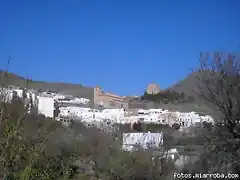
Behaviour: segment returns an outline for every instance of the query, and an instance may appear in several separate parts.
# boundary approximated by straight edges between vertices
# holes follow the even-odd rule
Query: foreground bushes
[[[0,171],[1,179],[24,180],[79,179],[107,179],[111,180],[118,179],[130,180],[135,179],[161,179],[169,174],[169,171],[163,171],[165,166],[163,161],[158,159],[154,161],[155,165],[153,165],[152,154],[148,152],[136,152],[131,154],[127,152],[121,152],[121,146],[120,137],[111,136],[94,128],[86,128],[82,125],[76,126],[72,129],[64,128],[57,122],[40,115],[34,114],[26,114],[21,101],[16,101],[10,104],[2,104],[1,106],[0,143],[1,147],[0,152]]]
[[[58,123],[49,121],[42,116],[30,115],[25,114],[21,103],[14,102],[14,104],[5,104],[3,113],[1,115],[1,124],[0,143],[1,147],[0,152],[0,170],[2,178],[11,179],[55,179],[59,177],[70,177],[73,175],[74,169],[70,162],[74,159],[74,149],[69,153],[57,148],[57,142],[51,137],[53,133],[58,133],[63,129]]]
[[[177,171],[171,161],[167,161],[163,158],[161,153],[152,158],[153,152],[149,151],[142,151],[131,153],[121,151],[121,132],[129,132],[127,126],[119,127],[120,131],[112,136],[93,127],[87,128],[80,123],[76,124],[71,128],[64,128],[57,122],[47,118],[42,115],[32,114],[26,114],[21,101],[16,101],[10,104],[2,104],[0,118],[0,179],[11,180],[48,180],[75,179],[84,180],[93,179],[114,180],[118,179],[127,180],[156,180],[173,179],[173,173]],[[156,132],[160,131],[164,133],[164,145],[168,150],[174,146],[183,146],[191,144],[194,148],[196,144],[204,145],[206,142],[203,138],[189,137],[184,137],[176,130],[166,126],[150,124],[144,129]],[[199,161],[196,165],[186,166],[187,170],[193,172],[201,172],[205,162]]]

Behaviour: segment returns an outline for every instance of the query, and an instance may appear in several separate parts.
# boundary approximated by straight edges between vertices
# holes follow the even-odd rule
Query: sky
[[[185,78],[197,64],[200,52],[209,51],[240,51],[240,0],[0,0],[0,69],[7,69],[12,72],[25,77],[52,82],[64,82],[80,84],[93,87],[98,86],[102,87],[104,91],[115,93],[121,95],[142,95],[148,84],[157,83],[162,90]],[[9,66],[7,64],[9,56],[12,59]]]

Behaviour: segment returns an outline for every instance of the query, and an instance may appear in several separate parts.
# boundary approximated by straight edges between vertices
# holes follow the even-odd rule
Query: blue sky
[[[100,85],[104,90],[122,95],[141,95],[149,83],[157,83],[162,88],[167,88],[187,76],[198,60],[200,51],[212,51],[216,50],[235,51],[239,50],[240,38],[240,0],[121,0],[0,0],[0,69],[5,69],[7,65],[7,60],[10,55],[12,60],[9,70],[22,76],[29,77],[35,80],[43,80],[53,82],[67,82],[93,86]]]

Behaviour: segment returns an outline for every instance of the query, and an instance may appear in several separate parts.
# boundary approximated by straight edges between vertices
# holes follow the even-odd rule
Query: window
[[[123,108],[123,104],[121,104],[121,108]]]

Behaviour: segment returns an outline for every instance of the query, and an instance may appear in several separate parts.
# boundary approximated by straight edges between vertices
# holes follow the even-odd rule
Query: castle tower
[[[153,83],[151,84],[149,84],[146,91],[148,94],[158,94],[160,92],[160,88],[157,84]]]

